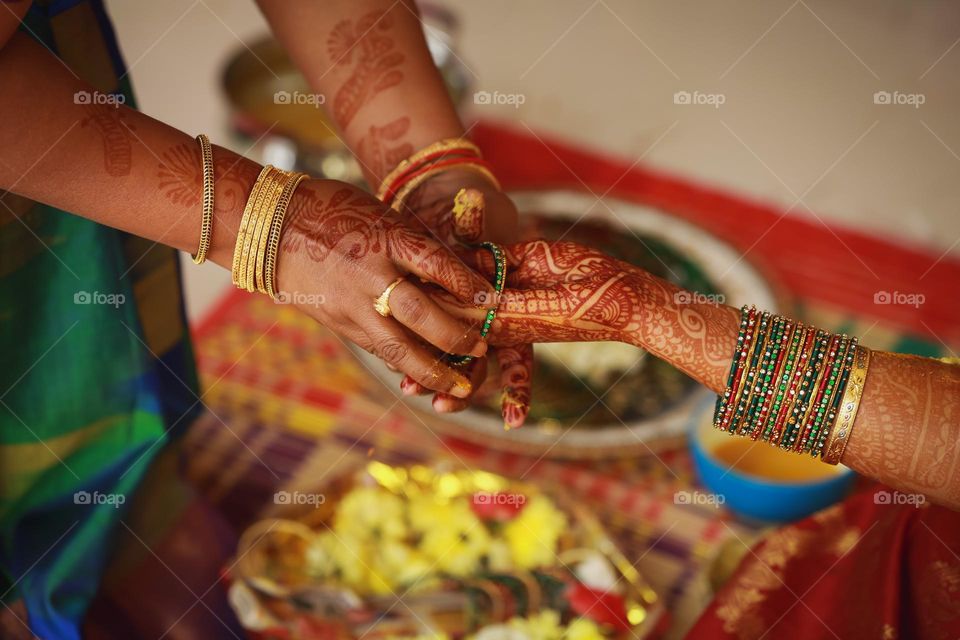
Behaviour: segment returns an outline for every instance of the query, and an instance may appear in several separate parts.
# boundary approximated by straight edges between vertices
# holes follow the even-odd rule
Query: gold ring
[[[397,285],[404,281],[405,277],[401,276],[388,285],[375,301],[373,306],[377,313],[383,317],[391,317],[391,311],[389,303],[389,298],[392,292]]]

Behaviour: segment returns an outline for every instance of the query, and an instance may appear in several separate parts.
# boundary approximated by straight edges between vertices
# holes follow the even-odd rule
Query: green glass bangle
[[[494,257],[495,269],[494,286],[496,298],[494,307],[488,310],[480,330],[480,337],[485,339],[489,332],[496,315],[500,297],[505,286],[506,271],[507,271],[505,254],[500,246],[491,242],[483,242],[479,246],[490,251]],[[474,357],[469,355],[453,355],[447,354],[444,360],[453,365],[464,365],[472,361]]]

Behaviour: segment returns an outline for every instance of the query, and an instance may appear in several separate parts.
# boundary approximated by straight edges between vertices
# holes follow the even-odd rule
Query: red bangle
[[[389,206],[391,205],[398,192],[407,184],[426,173],[459,165],[473,165],[482,167],[490,171],[490,165],[485,161],[475,156],[459,156],[452,158],[432,163],[418,168],[412,172],[408,172],[400,176],[388,189],[384,195],[383,202]]]

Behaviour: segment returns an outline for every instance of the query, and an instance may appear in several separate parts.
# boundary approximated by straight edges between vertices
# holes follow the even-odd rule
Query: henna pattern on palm
[[[393,24],[393,17],[387,12],[377,10],[366,13],[356,21],[343,20],[334,27],[327,39],[327,52],[336,65],[352,65],[352,71],[347,80],[336,93],[333,103],[334,114],[340,126],[346,128],[363,105],[380,92],[399,84],[403,78],[403,74],[398,68],[404,60],[404,54],[395,49],[395,43],[388,33]]]
[[[95,129],[102,138],[104,157],[104,165],[108,174],[113,177],[124,177],[130,175],[132,168],[132,147],[130,125],[123,121],[126,112],[121,107],[106,105],[89,105],[88,110],[89,115],[81,121],[81,126]]]

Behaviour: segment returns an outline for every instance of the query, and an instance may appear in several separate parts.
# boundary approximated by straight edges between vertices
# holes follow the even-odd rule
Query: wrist
[[[262,166],[220,147],[214,146],[213,152],[214,162],[214,215],[210,246],[207,256],[208,260],[228,269],[231,268],[236,241],[245,205]]]

